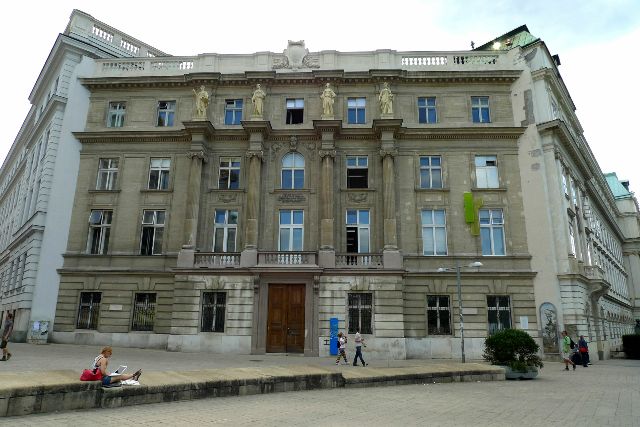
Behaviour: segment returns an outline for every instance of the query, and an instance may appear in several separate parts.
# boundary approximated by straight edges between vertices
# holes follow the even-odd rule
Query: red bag
[[[92,370],[86,369],[84,369],[80,377],[81,382],[82,381],[97,381],[102,379],[102,375],[99,369],[94,370],[96,371],[95,374]]]
[[[580,347],[579,350],[581,353],[585,353],[589,350],[585,347]]]

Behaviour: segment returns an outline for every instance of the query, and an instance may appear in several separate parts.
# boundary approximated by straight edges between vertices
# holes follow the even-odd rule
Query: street
[[[513,381],[435,384],[405,386],[296,392],[166,403],[113,409],[104,409],[37,415],[0,420],[0,424],[19,426],[149,425],[257,425],[280,426],[284,425],[317,426],[341,425],[345,426],[420,425],[465,426],[640,426],[640,361],[615,359],[599,362],[587,368],[579,367],[576,371],[564,372],[564,366],[556,362],[547,362],[536,380],[528,381]]]

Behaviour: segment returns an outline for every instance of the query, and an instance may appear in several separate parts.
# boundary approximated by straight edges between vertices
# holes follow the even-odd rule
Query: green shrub
[[[627,358],[634,359],[640,359],[640,335],[623,335],[622,338],[623,345],[623,349]]]
[[[539,346],[529,334],[521,330],[513,329],[506,329],[489,336],[485,341],[485,350],[483,354],[484,359],[494,365],[509,365],[514,372],[527,372],[527,368],[532,367],[543,367],[543,363],[538,355]]]

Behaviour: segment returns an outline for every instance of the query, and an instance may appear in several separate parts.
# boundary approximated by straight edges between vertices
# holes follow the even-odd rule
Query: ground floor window
[[[101,298],[101,292],[80,292],[80,300],[76,328],[79,329],[87,329],[96,330],[98,324]]]
[[[427,295],[427,317],[428,335],[451,335],[451,321],[449,296],[443,295]]]
[[[156,311],[156,293],[136,293],[135,295],[131,329],[134,331],[153,331]]]
[[[372,334],[372,293],[348,293],[348,333],[352,334],[359,332],[362,334]]]
[[[226,292],[204,292],[203,295],[202,311],[201,332],[224,332],[226,301]]]
[[[511,328],[511,315],[510,300],[509,296],[487,296],[488,316],[489,335],[490,335],[501,330]]]

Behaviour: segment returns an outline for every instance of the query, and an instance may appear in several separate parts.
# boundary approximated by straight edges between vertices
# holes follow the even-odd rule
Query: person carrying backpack
[[[562,348],[561,353],[563,360],[565,364],[565,371],[569,371],[569,365],[570,363],[573,367],[574,372],[576,368],[575,363],[571,359],[572,349],[576,347],[574,342],[568,335],[566,330],[562,332]]]
[[[581,335],[578,344],[579,351],[581,355],[582,359],[582,363],[583,367],[588,367],[589,361],[589,356],[588,345],[583,335]]]

